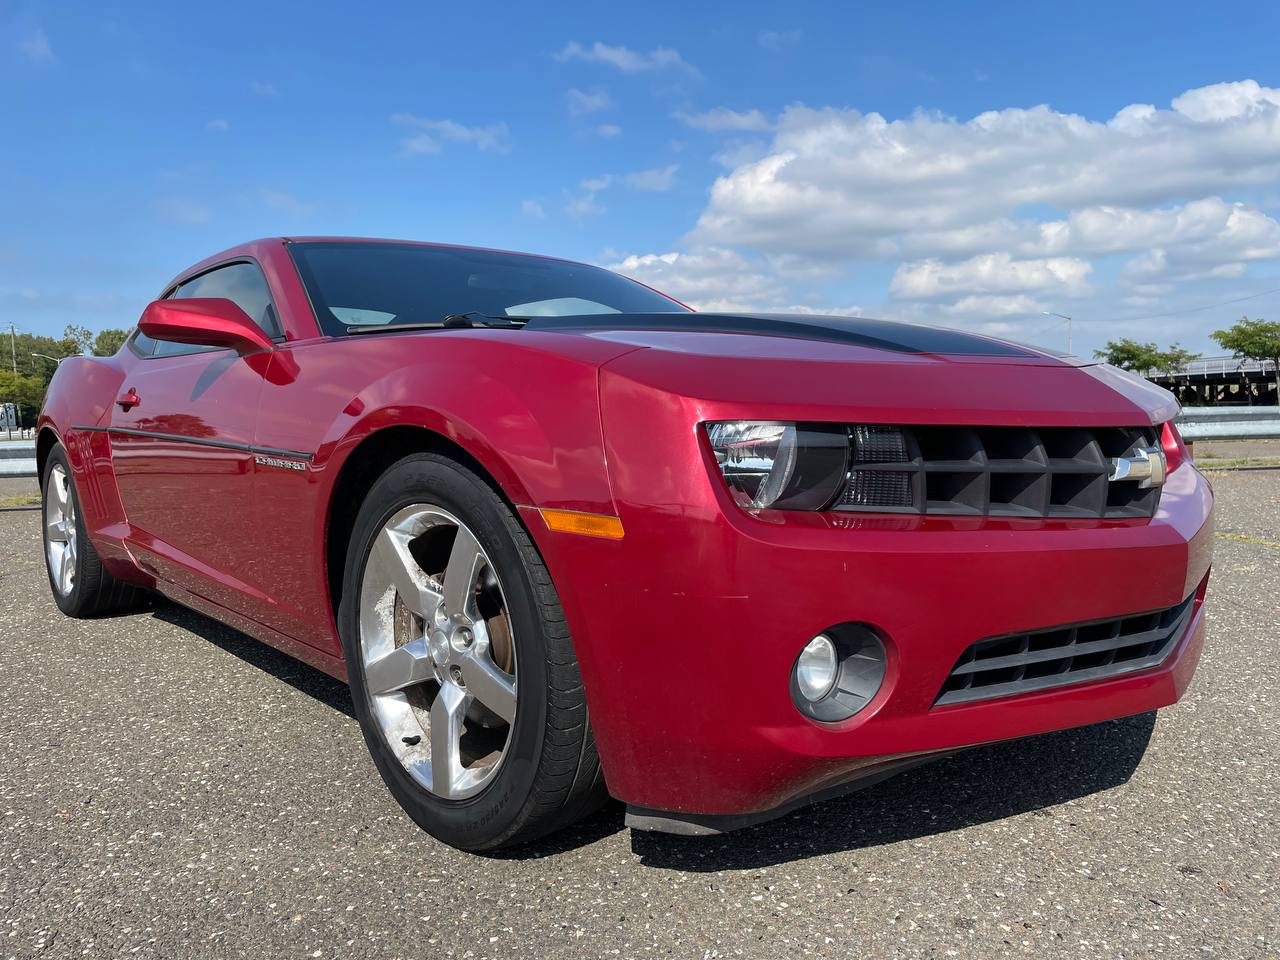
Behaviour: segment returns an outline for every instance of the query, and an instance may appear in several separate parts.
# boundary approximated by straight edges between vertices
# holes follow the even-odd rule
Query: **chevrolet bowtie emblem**
[[[1140,489],[1161,486],[1165,481],[1167,466],[1165,455],[1160,447],[1138,447],[1132,456],[1117,457],[1110,460],[1109,481],[1138,480]]]

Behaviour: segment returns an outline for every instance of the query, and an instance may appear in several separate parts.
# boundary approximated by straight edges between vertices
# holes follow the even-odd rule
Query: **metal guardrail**
[[[34,440],[5,440],[0,434],[0,478],[36,477],[36,453]]]
[[[1237,407],[1186,407],[1175,421],[1183,438],[1189,442],[1207,440],[1280,439],[1280,406],[1241,406]]]
[[[1267,374],[1274,377],[1276,373],[1275,361],[1246,359],[1232,356],[1221,356],[1195,359],[1178,370],[1168,371],[1151,368],[1141,374],[1148,379],[1167,379],[1175,377],[1221,377],[1231,374]]]

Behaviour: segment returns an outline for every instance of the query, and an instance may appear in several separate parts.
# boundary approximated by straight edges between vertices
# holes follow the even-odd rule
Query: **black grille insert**
[[[851,462],[847,484],[831,509],[855,511],[950,515],[1077,518],[1124,517],[1141,518],[1154,516],[1161,495],[1159,486],[1142,489],[1136,480],[1109,480],[1112,457],[1132,456],[1139,447],[1158,447],[1157,431],[1150,427],[1071,428],[852,425],[850,429]]]
[[[978,641],[964,652],[949,675],[935,702],[936,706],[1002,697],[1119,675],[1153,666],[1163,661],[1191,622],[1195,593],[1179,605],[1159,611]]]

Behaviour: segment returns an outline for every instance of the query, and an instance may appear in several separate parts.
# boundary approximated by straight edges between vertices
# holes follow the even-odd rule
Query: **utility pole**
[[[10,321],[11,345],[11,358],[13,374],[17,375],[16,360],[16,335],[14,323]],[[14,409],[17,417],[21,417],[21,407],[17,400],[16,394],[14,400]],[[21,438],[21,429],[19,426],[19,435]]]
[[[1072,317],[1049,311],[1042,311],[1042,315],[1053,316],[1066,321],[1067,327],[1067,354],[1073,354],[1072,343],[1073,339],[1072,322]]]

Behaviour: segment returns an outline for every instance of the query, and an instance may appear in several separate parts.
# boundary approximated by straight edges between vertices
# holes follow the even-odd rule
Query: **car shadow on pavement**
[[[862,791],[802,808],[779,819],[729,834],[698,839],[632,830],[631,846],[644,865],[695,872],[750,869],[920,838],[1027,813],[1047,817],[1072,817],[1070,810],[1053,809],[1068,801],[1127,783],[1141,761],[1154,730],[1155,711],[1082,728],[971,749],[907,771]]]
[[[277,678],[303,693],[351,718],[355,717],[348,686],[317,669],[209,617],[158,597],[152,615],[157,619],[176,626],[210,642],[243,661]]]

